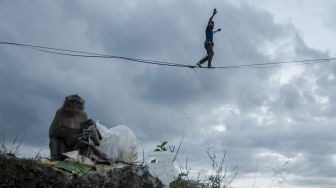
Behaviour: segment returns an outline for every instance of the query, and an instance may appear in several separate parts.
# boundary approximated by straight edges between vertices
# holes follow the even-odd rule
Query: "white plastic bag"
[[[70,159],[77,162],[91,166],[94,166],[95,162],[90,159],[82,155],[80,155],[78,150],[73,150],[75,151],[72,151],[64,153],[62,154],[68,157]]]
[[[175,180],[178,175],[178,171],[174,164],[173,160],[174,154],[166,151],[167,152],[154,152],[149,155],[147,161],[147,166],[148,166],[151,173],[153,175],[159,178],[164,185],[165,187],[169,187],[170,183]]]
[[[100,145],[97,149],[106,154],[108,159],[114,161],[118,162],[119,161],[129,163],[136,161],[138,153],[139,144],[139,140],[138,139],[131,129],[123,125],[119,125],[115,127],[113,127],[109,129],[102,125],[98,122],[96,122],[97,127],[102,136],[102,140],[100,141]]]

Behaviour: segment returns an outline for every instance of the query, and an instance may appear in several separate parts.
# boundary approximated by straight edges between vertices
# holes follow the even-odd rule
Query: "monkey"
[[[83,129],[87,126],[88,120],[87,115],[84,110],[84,105],[85,101],[80,96],[76,95],[72,95],[65,97],[64,103],[62,107],[58,109],[49,129],[49,137],[50,141],[49,144],[51,160],[64,160],[66,157],[61,154],[63,153],[79,149],[81,148],[80,144],[78,140],[82,135]]]

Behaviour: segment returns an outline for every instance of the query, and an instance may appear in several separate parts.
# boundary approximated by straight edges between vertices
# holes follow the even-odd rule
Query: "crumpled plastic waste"
[[[138,151],[140,144],[138,139],[131,129],[123,125],[119,125],[108,129],[108,128],[104,126],[97,121],[96,125],[99,131],[102,136],[102,140],[100,140],[100,146],[97,147],[97,149],[106,154],[106,157],[114,162],[120,162],[131,163],[137,160],[138,156]]]
[[[176,179],[178,175],[178,171],[174,164],[173,160],[174,154],[170,152],[166,151],[164,152],[154,152],[150,154],[147,158],[146,164],[149,168],[151,174],[159,178],[165,187],[169,187],[169,184]]]
[[[131,129],[123,125],[119,125],[111,128],[108,128],[101,124],[97,120],[96,126],[102,138],[99,142],[99,146],[95,146],[93,147],[103,154],[104,154],[104,158],[108,158],[108,161],[116,163],[119,162],[127,163],[131,163],[136,161],[138,157],[138,149],[140,144],[138,139]],[[80,154],[78,150],[68,152],[62,154],[66,156],[71,160],[76,161],[88,165],[95,165],[95,161],[100,161],[99,156],[84,156]],[[87,129],[88,134],[92,132]],[[93,152],[89,154],[94,155]],[[106,159],[102,159],[103,162]]]

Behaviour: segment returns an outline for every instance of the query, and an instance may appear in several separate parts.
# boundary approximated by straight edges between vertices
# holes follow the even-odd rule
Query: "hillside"
[[[40,159],[38,160],[21,158],[8,154],[0,154],[0,187],[65,187],[69,188],[76,187],[98,187],[105,188],[103,187],[118,188],[159,188],[163,187],[162,184],[158,178],[152,176],[146,166],[139,164],[125,165],[112,167],[110,166],[103,166],[95,168],[86,173],[75,172],[54,167],[44,164]]]

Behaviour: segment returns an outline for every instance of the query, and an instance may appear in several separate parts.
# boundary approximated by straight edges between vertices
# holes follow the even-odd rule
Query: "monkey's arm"
[[[69,128],[63,127],[60,120],[62,119],[62,109],[59,109],[56,113],[55,117],[50,127],[49,132],[49,136],[50,138],[54,136],[59,137],[72,137],[77,136],[77,137],[81,134],[82,130],[83,129],[79,129]],[[85,116],[86,118],[86,115]]]
[[[61,109],[58,109],[53,120],[49,129],[49,138],[53,137],[54,135],[55,137],[55,130],[57,127],[61,114]]]
[[[79,137],[82,131],[81,129],[65,128],[60,126],[55,129],[54,135],[58,137],[65,137],[63,138],[70,137]]]
[[[81,116],[82,123],[81,121],[79,128],[79,129],[72,128],[61,126],[63,125],[56,126],[57,128],[55,130],[56,135],[59,137],[70,138],[68,137],[76,138],[81,136],[82,132],[86,125],[86,123],[88,119],[86,113],[84,112]]]

